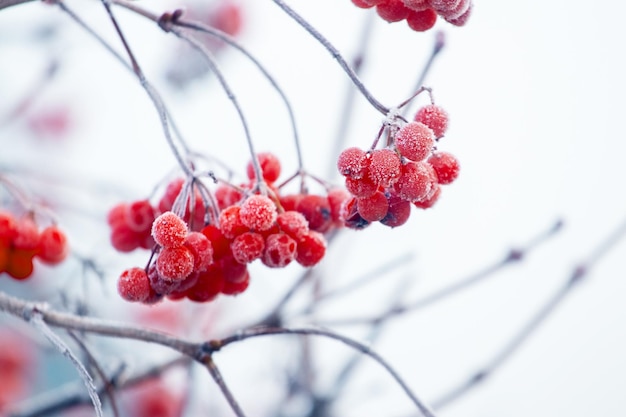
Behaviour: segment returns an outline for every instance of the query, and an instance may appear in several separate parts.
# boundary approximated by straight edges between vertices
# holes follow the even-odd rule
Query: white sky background
[[[559,218],[565,220],[565,231],[538,248],[519,265],[512,266],[480,286],[433,307],[395,321],[376,348],[425,400],[433,399],[489,361],[499,349],[603,239],[618,227],[626,215],[624,98],[626,94],[623,18],[626,6],[620,2],[475,0],[475,12],[466,28],[455,28],[442,22],[437,27],[446,31],[447,44],[427,81],[437,101],[451,114],[451,128],[439,147],[455,154],[463,166],[458,182],[445,188],[438,206],[427,212],[414,212],[408,224],[394,231],[375,226],[361,232],[347,233],[340,242],[341,253],[331,253],[323,268],[343,283],[407,250],[417,254],[412,264],[389,277],[397,281],[409,273],[416,278],[407,300],[441,287],[499,260],[512,245],[523,245]],[[42,144],[27,138],[14,147],[10,139],[21,132],[19,124],[0,130],[0,162],[36,166],[75,180],[121,184],[134,195],[143,196],[175,164],[163,140],[155,111],[131,75],[56,10],[35,4],[0,13],[0,112],[30,84],[50,55],[62,59],[62,73],[41,97],[44,102],[70,101],[80,118],[71,138],[66,143]],[[440,415],[490,417],[620,415],[626,411],[625,295],[626,243],[622,241],[592,272],[587,282],[574,292],[528,343],[486,383]],[[268,1],[246,0],[249,21],[241,41],[270,69],[292,101],[301,133],[307,167],[325,177],[334,159],[332,144],[347,80],[329,54]],[[165,98],[190,141],[204,152],[216,154],[237,169],[247,162],[242,131],[232,110],[212,78],[184,96],[163,88]],[[362,79],[380,101],[391,107],[408,96],[430,47],[433,33],[415,34],[402,23],[389,25],[377,20]],[[258,150],[273,150],[284,159],[287,172],[296,167],[286,114],[275,94],[244,60],[230,52],[224,58],[224,69],[244,106]],[[354,8],[348,0],[289,2],[349,57],[354,53],[366,11]],[[148,77],[159,85],[164,63],[172,61],[168,45],[173,41],[136,17],[118,13]],[[342,415],[395,415],[411,409],[407,401],[381,372],[378,384],[361,387],[343,403]],[[368,147],[378,129],[382,116],[357,97],[355,119],[345,144]],[[365,290],[328,309],[324,317],[341,317],[385,309],[380,290]],[[48,46],[28,49],[25,36],[45,20],[62,24],[61,37]],[[232,308],[268,291],[274,277],[258,267],[250,293],[226,304]],[[109,39],[116,41],[99,6],[73,2]],[[103,237],[83,236],[74,229],[73,234],[97,248]],[[367,389],[383,391],[386,401],[370,400]],[[379,371],[370,365],[362,370],[365,377]],[[239,366],[226,355],[224,368]],[[244,393],[243,403],[253,404],[252,393]],[[91,195],[83,203],[93,210]],[[383,288],[393,291],[395,284],[387,282]],[[279,279],[291,280],[294,270]]]

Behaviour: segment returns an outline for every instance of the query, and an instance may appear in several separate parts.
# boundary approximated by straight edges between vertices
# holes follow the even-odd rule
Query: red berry
[[[149,231],[155,218],[155,211],[154,209],[148,200],[140,200],[126,206],[126,211],[125,215],[126,219],[126,223],[130,229],[138,233],[142,233],[146,231]]]
[[[423,32],[428,30],[432,28],[435,24],[437,20],[437,13],[432,9],[428,8],[420,11],[411,10],[408,15],[406,19],[408,26],[413,30],[417,32]]]
[[[243,19],[241,7],[237,4],[235,2],[223,1],[211,15],[209,25],[231,36],[235,36],[240,32],[243,25]]]
[[[63,261],[68,256],[69,250],[66,234],[57,227],[53,225],[45,228],[41,233],[39,243],[39,247],[37,255],[42,262],[49,264],[57,264]]]
[[[427,9],[430,8],[429,0],[403,0],[404,5],[411,10],[419,12]]]
[[[182,246],[188,233],[187,225],[185,223],[179,216],[172,212],[168,211],[160,215],[153,221],[151,233],[156,243],[165,248]]]
[[[16,249],[10,251],[6,267],[6,272],[13,278],[19,280],[23,280],[31,276],[34,268],[33,263],[33,258],[34,254],[32,250]]]
[[[225,282],[221,267],[213,264],[208,267],[206,271],[202,272],[198,275],[197,281],[191,288],[186,291],[187,298],[192,301],[197,302],[206,302],[215,299],[223,289]]]
[[[437,11],[438,12],[444,12],[452,10],[458,6],[461,0],[429,0],[430,2],[431,7]]]
[[[156,263],[153,263],[149,266],[147,275],[149,280],[150,286],[155,293],[161,295],[168,295],[174,292],[178,291],[180,283],[184,281],[175,281],[164,279],[159,273],[156,266]]]
[[[231,206],[221,211],[218,221],[219,221],[219,226],[224,236],[230,239],[232,239],[238,235],[249,231],[249,228],[243,224],[240,216],[241,206]]]
[[[291,237],[297,240],[309,231],[308,221],[306,219],[300,212],[294,211],[286,211],[278,215],[277,220],[278,225],[281,231]]]
[[[212,245],[213,251],[213,259],[219,259],[231,252],[230,251],[230,240],[224,236],[221,230],[217,227],[213,225],[207,225],[202,229],[201,233],[205,235],[210,241]]]
[[[350,147],[341,152],[337,160],[337,168],[341,175],[355,179],[361,178],[367,173],[368,159],[367,153],[359,148],[355,147]]]
[[[27,216],[24,216],[16,222],[15,235],[12,243],[14,248],[33,251],[37,249],[39,243],[40,235],[38,228],[33,219]]]
[[[356,179],[348,178],[345,179],[345,187],[349,193],[356,197],[367,197],[372,195],[378,191],[379,186],[372,180],[367,176],[360,179]]]
[[[361,230],[370,225],[370,223],[362,218],[358,212],[357,207],[357,199],[353,197],[346,201],[342,206],[341,213],[341,217],[343,221],[345,227],[357,230]]]
[[[402,128],[400,128],[395,137],[395,146],[402,156],[413,161],[420,161],[426,158],[430,153],[434,144],[434,137],[432,129],[420,122],[413,122],[405,124]]]
[[[185,246],[179,246],[177,247],[164,247],[158,254],[156,262],[157,271],[164,279],[172,281],[181,281],[192,273],[194,266],[194,259],[192,254]]]
[[[296,256],[297,242],[285,233],[279,233],[268,236],[266,243],[265,250],[263,254],[262,261],[266,266],[273,268],[281,268],[286,266],[294,260]]]
[[[365,9],[373,7],[374,5],[365,0],[352,0],[352,3],[356,6],[360,8],[364,8]]]
[[[447,21],[454,20],[459,18],[467,12],[471,5],[471,0],[459,0],[455,7],[451,9],[444,11],[439,12],[442,17]]]
[[[114,227],[111,232],[111,243],[113,247],[117,250],[121,252],[130,252],[140,246],[141,242],[141,238],[138,234],[133,231],[124,223]]]
[[[379,222],[389,227],[397,227],[402,225],[407,222],[410,216],[411,208],[411,204],[407,201],[397,196],[391,196],[389,199],[389,208],[386,216]]]
[[[315,265],[321,261],[325,254],[327,244],[322,234],[311,231],[298,241],[296,259],[299,264],[305,267],[310,267]]]
[[[12,214],[8,212],[0,211],[0,244],[4,243],[8,244],[12,242],[16,234],[16,222]]]
[[[123,271],[118,280],[117,286],[118,292],[123,299],[133,302],[142,302],[148,299],[152,290],[146,271],[142,268],[134,267]]]
[[[442,184],[450,184],[459,176],[459,162],[453,155],[447,152],[437,152],[431,156],[428,160],[435,172],[439,183]]]
[[[193,270],[198,272],[206,269],[213,261],[213,247],[211,241],[203,234],[199,232],[190,232],[185,239],[184,246],[192,253],[194,260],[194,265]]]
[[[266,230],[272,227],[276,220],[277,214],[276,206],[272,200],[269,197],[261,195],[254,195],[247,198],[241,205],[239,216],[243,224],[251,230],[260,231]]]
[[[426,197],[431,191],[437,179],[431,166],[424,162],[409,162],[403,166],[401,177],[395,185],[395,189],[399,197],[408,201],[417,201]]]
[[[378,192],[369,197],[357,199],[357,209],[360,216],[366,221],[371,222],[382,220],[387,214],[389,206],[388,200],[382,192]]]
[[[421,200],[413,202],[414,206],[421,209],[427,209],[432,207],[438,200],[441,192],[441,188],[439,184],[434,184],[433,190],[428,196]]]
[[[0,274],[5,271],[8,263],[11,251],[9,244],[6,244],[0,241]]]
[[[107,222],[110,226],[115,227],[121,224],[127,224],[126,214],[128,209],[128,204],[124,203],[119,203],[110,209],[107,215]]]
[[[464,26],[467,22],[472,12],[472,9],[473,5],[470,0],[468,0],[469,5],[465,12],[464,12],[460,15],[457,17],[444,17],[445,20],[450,23],[456,26]]]
[[[236,261],[233,256],[226,256],[219,261],[219,264],[222,270],[225,282],[240,282],[246,278],[247,269],[247,265]]]
[[[261,169],[263,178],[266,182],[271,183],[275,182],[279,178],[281,170],[281,165],[279,160],[274,154],[267,152],[262,152],[257,154],[257,158],[259,162]],[[249,179],[255,179],[255,174],[253,166],[252,161],[249,161],[246,170]]]
[[[392,184],[399,178],[401,170],[401,163],[400,158],[394,150],[386,148],[374,150],[371,154],[369,169],[369,178],[376,184],[383,187],[386,187]]]
[[[303,197],[299,202],[296,208],[297,211],[304,215],[309,224],[309,229],[321,232],[326,232],[332,224],[331,209],[327,198],[319,195],[310,194]]]
[[[214,195],[219,209],[222,210],[230,206],[234,205],[238,203],[242,200],[243,194],[237,189],[233,187],[226,185],[221,185],[217,187]]]
[[[415,122],[420,122],[429,127],[433,132],[436,138],[442,137],[445,133],[448,127],[448,121],[449,117],[447,112],[441,107],[433,104],[422,107],[418,110],[414,118]]]
[[[246,270],[241,280],[236,282],[232,281],[225,281],[224,286],[221,290],[222,294],[229,295],[237,295],[243,292],[247,289],[249,285],[250,277],[249,272]]]
[[[401,0],[386,0],[385,2],[379,3],[376,7],[377,12],[380,17],[388,22],[397,22],[402,20],[406,18],[410,10],[405,6]]]
[[[341,218],[341,208],[345,202],[351,197],[349,192],[341,187],[336,187],[328,191],[327,197],[331,211],[331,215],[333,222],[334,226],[343,226],[343,222]]]
[[[284,211],[295,211],[298,203],[304,196],[303,194],[288,194],[290,195],[279,196],[279,201]]]
[[[263,236],[257,233],[247,232],[236,237],[231,244],[231,249],[234,259],[241,264],[249,263],[261,257],[262,254],[265,247],[265,242]]]

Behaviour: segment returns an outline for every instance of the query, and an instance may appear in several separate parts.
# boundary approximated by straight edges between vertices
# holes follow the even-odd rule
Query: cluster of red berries
[[[397,22],[405,20],[410,28],[420,32],[428,30],[433,27],[437,20],[437,16],[441,16],[446,21],[456,26],[463,26],[468,20],[472,10],[472,0],[352,0],[353,4],[361,8],[369,8],[376,7],[377,12],[380,17],[388,22]]]
[[[346,149],[339,155],[337,163],[338,170],[345,178],[345,186],[352,196],[343,206],[341,215],[347,228],[361,229],[376,221],[391,227],[400,226],[408,220],[411,210],[411,205],[424,209],[432,207],[439,198],[441,190],[440,185],[449,184],[457,178],[459,170],[458,160],[452,155],[446,152],[433,152],[436,141],[444,135],[448,124],[448,114],[440,107],[433,104],[420,108],[412,121],[394,129],[390,135],[389,147],[367,151],[354,147]]]
[[[16,219],[11,212],[0,211],[0,273],[6,272],[10,276],[17,280],[24,280],[32,275],[34,268],[34,257],[46,264],[55,265],[63,261],[69,253],[69,248],[66,235],[55,225],[51,225],[40,230],[32,216],[26,215]]]
[[[327,196],[308,194],[292,194],[281,196],[280,191],[274,184],[279,177],[281,168],[279,160],[271,153],[257,154],[266,193],[260,193],[252,162],[247,167],[249,182],[238,187],[222,184],[215,191],[213,195],[219,214],[215,220],[205,225],[205,206],[198,192],[194,213],[188,211],[182,217],[167,209],[155,217],[155,213],[172,206],[181,190],[183,180],[177,180],[169,185],[157,208],[153,208],[147,200],[114,206],[107,218],[112,229],[111,240],[114,247],[121,251],[129,251],[138,247],[153,248],[156,258],[145,268],[130,268],[123,272],[118,281],[118,290],[123,299],[152,304],[165,296],[175,300],[185,298],[198,302],[212,301],[220,294],[233,295],[240,294],[248,287],[250,278],[247,265],[256,260],[271,268],[282,268],[294,261],[307,268],[316,264],[325,256],[326,241],[322,233],[343,225],[340,215],[341,207],[350,194],[339,188],[330,190]],[[194,221],[195,228],[188,223],[190,219]]]
[[[163,195],[155,207],[147,199],[135,201],[131,203],[119,203],[108,212],[107,221],[111,229],[111,242],[114,248],[121,252],[130,252],[138,248],[153,249],[155,242],[151,233],[153,223],[158,215],[171,210],[184,185],[184,179],[178,178],[168,184]],[[192,230],[198,231],[204,226],[205,206],[200,194],[196,191],[192,210],[188,206],[183,217],[184,221],[191,226]]]

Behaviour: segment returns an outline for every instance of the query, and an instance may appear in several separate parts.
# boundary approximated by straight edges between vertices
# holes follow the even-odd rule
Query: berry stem
[[[119,54],[99,35],[89,26],[61,0],[55,0],[57,5],[76,23],[86,31],[125,66],[135,73],[139,80],[141,85],[149,96],[153,103],[158,113],[166,139],[180,167],[187,175],[191,176],[192,172],[188,165],[176,146],[169,130],[169,115],[158,93],[145,78],[141,72],[137,73],[134,67],[129,66]],[[133,56],[131,59],[136,61]]]
[[[350,126],[352,117],[354,113],[354,100],[356,96],[356,91],[352,84],[348,84],[343,101],[342,112],[333,144],[334,146],[333,151],[331,155],[339,155],[342,150],[346,147],[346,141],[348,129]],[[352,58],[352,67],[356,75],[359,75],[365,61],[367,48],[373,32],[375,14],[368,13],[366,21],[362,28],[359,39],[359,44],[356,55]],[[330,178],[338,174],[335,164],[330,164],[328,176]]]
[[[293,19],[320,43],[322,44],[339,64],[355,85],[372,106],[380,112],[385,115],[388,113],[389,109],[378,101],[367,89],[361,81],[358,76],[335,47],[319,32],[307,21],[281,0],[271,0],[276,4],[288,15]]]
[[[265,184],[262,174],[262,170],[259,163],[246,119],[242,109],[236,97],[225,78],[223,74],[217,65],[213,56],[202,44],[187,35],[181,30],[177,28],[172,28],[171,32],[187,43],[201,55],[209,68],[217,77],[224,91],[236,110],[245,133],[246,140],[251,157],[252,163],[256,178],[257,183],[262,193],[265,194],[267,190]]]

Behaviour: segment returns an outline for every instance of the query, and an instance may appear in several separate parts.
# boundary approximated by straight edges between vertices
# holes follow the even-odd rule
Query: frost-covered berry
[[[302,213],[295,211],[286,211],[278,215],[277,220],[278,225],[280,230],[284,233],[297,240],[309,231],[308,222]]]
[[[238,235],[249,231],[249,228],[243,224],[240,216],[241,206],[230,206],[225,209],[220,213],[218,221],[219,221],[219,227],[224,236],[228,238],[228,239],[232,239]]]
[[[459,176],[459,163],[456,157],[447,152],[436,152],[428,159],[428,163],[434,168],[439,184],[450,184]]]
[[[148,299],[152,290],[146,271],[143,268],[135,267],[134,268],[130,268],[123,271],[118,280],[117,285],[118,292],[123,299],[133,302],[143,302]]]
[[[368,160],[367,153],[363,150],[357,147],[350,147],[341,152],[337,160],[337,167],[340,174],[346,177],[357,179],[361,178],[367,173]]]
[[[357,199],[357,208],[358,212],[363,219],[369,222],[373,222],[381,220],[386,216],[389,207],[388,200],[382,192],[377,192],[370,197],[360,198]]]
[[[265,250],[263,253],[262,262],[267,266],[273,268],[281,268],[286,266],[294,260],[296,256],[297,242],[285,233],[278,233],[267,236]]]
[[[260,231],[266,230],[272,227],[276,220],[277,214],[276,204],[268,197],[263,195],[252,195],[245,200],[241,205],[239,216],[243,224],[251,230]]]
[[[429,127],[433,132],[436,138],[442,137],[445,133],[448,127],[448,123],[449,117],[447,112],[441,107],[437,105],[432,104],[420,108],[417,112],[414,118],[415,122],[420,122]]]
[[[257,233],[247,232],[237,236],[232,242],[231,247],[232,255],[236,261],[242,264],[249,263],[261,257],[262,254],[265,247],[265,242],[263,236]]]
[[[429,0],[403,0],[404,5],[408,8],[414,11],[422,11],[427,9],[430,8]]]
[[[422,161],[420,162],[410,162],[404,165],[402,169],[402,175],[395,185],[395,189],[399,197],[408,201],[417,201],[422,199],[429,195],[436,180],[434,172],[431,166]]]
[[[164,247],[159,253],[157,257],[156,264],[157,270],[164,279],[172,281],[180,281],[186,278],[193,271],[194,265],[194,259],[192,253],[185,246],[180,246],[178,247]]]
[[[420,122],[410,122],[401,127],[398,131],[395,137],[395,146],[402,156],[413,161],[420,161],[426,158],[430,153],[434,144],[434,137],[432,129]]]
[[[356,197],[367,197],[372,195],[378,190],[379,186],[372,180],[367,176],[359,179],[345,178],[345,184],[346,190],[352,195]]]
[[[369,177],[375,184],[384,187],[391,185],[399,178],[401,169],[401,163],[399,155],[392,149],[385,148],[374,150],[371,154],[369,167],[368,171]]]
[[[427,209],[432,207],[438,200],[441,192],[441,188],[439,184],[434,184],[434,187],[431,193],[423,199],[418,201],[414,201],[413,204],[416,207],[422,209]]]
[[[184,246],[192,253],[194,260],[194,264],[193,271],[204,271],[213,261],[213,246],[210,240],[203,234],[199,232],[190,232],[185,239]]]
[[[157,244],[165,248],[182,246],[188,233],[187,225],[185,223],[179,216],[172,212],[168,211],[158,216],[154,221],[152,225],[152,236]]]

